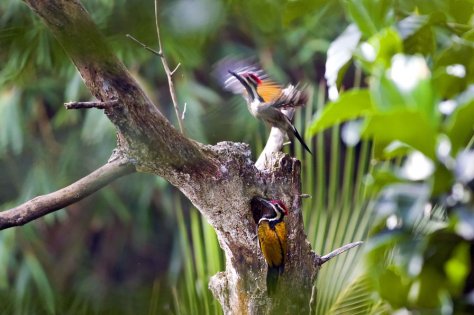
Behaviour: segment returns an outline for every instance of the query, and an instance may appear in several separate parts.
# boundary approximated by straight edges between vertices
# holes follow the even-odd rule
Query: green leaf
[[[325,108],[321,111],[319,113],[309,128],[309,134],[312,136],[321,131],[327,128],[342,122],[360,117],[369,115],[373,113],[373,107],[369,92],[364,89],[354,89],[343,94],[335,101],[327,104]]]
[[[432,85],[430,73],[426,63],[425,59],[420,56],[409,56],[398,54],[391,59],[391,67],[386,71],[380,68],[373,76],[370,87],[371,94],[375,104],[380,111],[386,112],[390,112],[394,110],[408,109],[418,112],[427,118],[434,127],[437,127],[440,119],[437,107],[437,94]]]
[[[474,86],[469,89],[463,95],[466,99],[465,103],[459,105],[445,123],[445,127],[446,133],[450,139],[451,143],[451,150],[454,157],[458,151],[463,149],[467,145],[469,141],[474,135]]]
[[[405,53],[412,54],[420,53],[424,55],[433,53],[436,47],[435,44],[435,40],[433,32],[430,22],[431,20],[429,16],[411,15],[400,21],[397,25],[397,29],[404,42]]]
[[[20,113],[20,109],[21,91],[14,88],[12,89],[8,89],[1,91],[0,96],[0,155],[1,155],[10,148],[14,154],[19,154],[23,148],[23,125]]]
[[[445,293],[445,280],[443,276],[439,273],[437,269],[431,266],[425,265],[422,272],[418,278],[418,281],[414,282],[412,285],[411,291],[414,299],[416,307],[424,309],[431,309],[440,308],[442,304],[442,294]]]
[[[378,281],[379,293],[383,300],[387,301],[396,309],[407,305],[407,300],[409,289],[409,284],[403,276],[399,272],[399,271],[390,266],[384,271],[379,275]],[[396,292],[396,294],[393,293]]]
[[[286,2],[285,9],[282,11],[284,12],[283,19],[283,24],[286,26],[290,26],[292,22],[296,20],[305,16],[309,12],[317,12],[314,10],[324,10],[323,6],[326,6],[331,3],[322,1],[308,0],[301,0],[297,1],[290,1]]]
[[[472,18],[473,13],[474,15],[474,8],[473,1],[471,0],[458,0],[454,1],[446,1],[449,6],[449,13],[453,16],[457,23],[467,24],[471,23],[469,22]]]
[[[379,168],[374,170],[372,174],[367,179],[367,190],[374,195],[378,194],[381,190],[385,188],[386,186],[398,183],[407,182],[398,176],[394,170],[387,168]]]
[[[449,170],[443,165],[438,165],[436,168],[434,175],[433,173],[433,178],[432,195],[435,196],[445,193],[451,189],[453,184],[454,184],[454,178],[453,173]]]
[[[379,68],[373,75],[370,87],[371,94],[374,105],[380,111],[390,111],[404,106],[405,101],[402,94],[393,81],[389,80],[387,77],[384,69]]]
[[[108,135],[112,135],[115,130],[114,126],[107,117],[107,116],[102,113],[102,111],[95,110],[91,110],[86,112],[86,116],[83,127],[81,133],[81,139],[85,142],[89,144],[95,144],[103,142],[104,138]]]
[[[451,257],[444,265],[444,269],[448,278],[453,289],[455,294],[461,293],[465,283],[466,277],[469,273],[470,269],[470,250],[468,242],[463,242],[455,248]]]
[[[375,54],[375,58],[374,60],[375,64],[384,66],[382,68],[387,68],[390,66],[392,58],[395,54],[402,52],[403,48],[402,42],[397,32],[392,28],[386,28],[376,34],[369,39],[368,42],[374,49]]]
[[[351,18],[357,25],[359,29],[364,35],[367,38],[377,33],[381,29],[391,25],[393,20],[393,11],[392,0],[348,0],[346,7]]]
[[[39,294],[43,301],[48,312],[54,315],[55,311],[55,307],[54,294],[46,274],[36,257],[30,253],[25,254],[25,262],[38,288]]]
[[[374,139],[383,143],[390,143],[396,140],[406,143],[426,155],[429,159],[434,159],[435,155],[436,137],[436,131],[424,115],[418,111],[414,111],[407,109],[403,109],[395,111],[373,115],[368,118],[362,132],[363,137]]]
[[[347,314],[358,315],[356,314],[364,315],[368,314],[377,301],[376,296],[372,295],[375,288],[372,279],[366,275],[363,275],[353,280],[339,295],[328,313],[329,315],[336,314]]]
[[[397,30],[400,35],[400,37],[404,40],[414,35],[422,28],[427,25],[429,21],[429,17],[426,15],[411,15],[399,21],[396,25]]]
[[[394,141],[389,144],[383,148],[383,158],[389,160],[389,159],[393,159],[398,157],[402,157],[406,155],[411,151],[414,149],[404,143],[398,141]]]
[[[468,31],[465,35],[465,38],[454,40],[443,50],[439,51],[434,60],[434,83],[437,90],[441,97],[446,98],[451,98],[465,90],[469,85],[474,83],[474,58],[467,58],[464,56],[470,56],[474,55],[474,46],[473,41]],[[461,76],[456,76],[449,74],[448,67],[453,66],[462,65],[465,70],[465,74]]]
[[[364,5],[364,1],[347,1],[347,9],[349,10],[349,14],[351,18],[357,25],[359,29],[364,35],[368,37],[376,33],[377,31],[376,25],[373,22],[366,7]]]

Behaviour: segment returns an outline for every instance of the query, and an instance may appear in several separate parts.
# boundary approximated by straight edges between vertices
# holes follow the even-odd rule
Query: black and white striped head
[[[258,95],[257,88],[262,82],[262,81],[258,76],[253,73],[249,72],[244,72],[246,73],[239,74],[231,70],[229,70],[229,72],[234,78],[238,80],[240,84],[244,87],[247,94],[250,102],[253,101],[257,98],[262,98]]]
[[[214,73],[217,78],[225,89],[235,94],[240,94],[245,97],[251,102],[257,98],[260,98],[257,92],[257,88],[264,80],[268,79],[268,75],[254,62],[248,59],[242,60],[227,58],[220,61],[215,67]]]
[[[288,215],[288,211],[284,203],[280,200],[268,200],[261,198],[262,201],[270,207],[268,208],[272,209],[272,211],[265,214],[262,217],[259,221],[259,224],[261,221],[276,222],[281,221],[285,215]]]

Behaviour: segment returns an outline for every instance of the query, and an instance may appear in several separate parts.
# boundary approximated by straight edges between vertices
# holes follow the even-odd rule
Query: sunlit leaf
[[[455,248],[451,257],[445,264],[444,267],[446,274],[453,288],[453,291],[459,294],[462,290],[465,284],[466,277],[469,273],[470,267],[470,251],[468,243],[461,243]]]
[[[403,143],[399,141],[394,141],[387,145],[388,146],[383,146],[383,158],[386,159],[393,159],[398,157],[402,157],[406,155],[411,151],[414,149],[405,143]]]
[[[393,56],[397,54],[402,52],[403,47],[402,42],[396,31],[392,28],[387,28],[382,30],[373,36],[368,39],[367,44],[371,46],[373,50],[373,55],[372,60],[365,58],[367,62],[373,63],[378,66],[381,66],[385,69],[389,67]],[[361,52],[363,58],[363,49]]]
[[[308,132],[312,136],[321,131],[329,127],[348,120],[373,114],[374,109],[372,103],[369,92],[366,90],[360,89],[355,89],[342,94],[336,101],[328,103],[323,110],[319,112],[310,127]]]
[[[367,119],[366,124],[363,130],[363,136],[374,139],[383,143],[390,143],[396,140],[403,142],[418,150],[433,160],[435,155],[436,135],[436,131],[426,117],[417,111],[405,110],[398,110],[389,113],[377,114],[371,116]]]
[[[399,108],[405,108],[417,111],[428,119],[435,126],[439,121],[439,114],[436,107],[436,91],[432,88],[430,71],[423,57],[419,56],[409,56],[398,54],[391,59],[391,67],[386,71],[378,70],[373,77],[370,88],[371,94],[375,105],[382,111],[390,111]]]

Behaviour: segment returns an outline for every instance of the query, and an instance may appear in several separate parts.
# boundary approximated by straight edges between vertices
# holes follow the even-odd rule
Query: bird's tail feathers
[[[306,144],[301,136],[295,127],[291,124],[290,124],[292,131],[294,135],[303,146],[307,152],[308,151],[312,156],[312,153],[308,146]]]
[[[267,292],[269,296],[273,295],[275,293],[279,277],[283,273],[284,267],[282,266],[276,267],[272,267],[268,266],[267,276],[266,280],[267,288]]]

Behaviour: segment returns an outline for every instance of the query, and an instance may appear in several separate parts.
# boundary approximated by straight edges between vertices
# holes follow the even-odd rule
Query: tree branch
[[[78,0],[25,0],[42,19],[63,47],[74,63],[92,94],[100,101],[115,99],[119,100],[119,105],[104,109],[105,113],[117,129],[118,149],[134,162],[137,171],[151,173],[162,177],[181,190],[214,228],[226,258],[226,271],[209,284],[211,289],[227,314],[308,313],[311,290],[320,267],[314,263],[318,256],[313,252],[304,232],[303,217],[301,210],[301,162],[280,152],[284,137],[274,141],[265,152],[272,158],[271,169],[260,172],[252,161],[249,146],[241,143],[223,142],[213,145],[204,145],[187,138],[175,129],[150,100],[114,54],[84,8]],[[276,291],[281,298],[268,297],[265,283],[267,267],[255,240],[255,224],[250,209],[250,201],[253,196],[264,196],[281,200],[289,207],[289,215],[285,218],[288,234],[287,258],[284,271]]]
[[[41,18],[62,46],[73,62],[80,73],[82,78],[94,97],[101,101],[117,99],[120,105],[103,110],[118,130],[118,149],[126,153],[129,158],[137,161],[136,167],[137,171],[151,173],[162,176],[169,180],[171,176],[196,176],[201,178],[208,174],[212,176],[219,176],[219,168],[214,156],[201,145],[185,137],[175,129],[150,100],[107,44],[105,38],[99,31],[88,13],[78,0],[24,0]]]
[[[69,102],[64,104],[67,110],[68,109],[88,109],[92,108],[103,109],[107,109],[118,104],[118,100],[111,100],[109,101],[103,101],[105,102],[99,101],[79,102]]]
[[[162,57],[162,53],[158,52],[155,50],[146,45],[140,41],[136,39],[136,38],[129,34],[126,34],[126,37],[132,40],[136,43],[141,46],[145,49],[158,56],[158,57]]]
[[[350,243],[343,246],[333,251],[326,255],[320,257],[318,263],[320,267],[322,265],[331,259],[341,254],[350,249],[360,245],[364,243],[361,241],[357,241],[359,242]]]
[[[20,226],[47,214],[59,210],[84,198],[95,192],[118,178],[131,173],[135,171],[134,167],[128,160],[122,159],[116,159],[104,165],[87,176],[64,188],[49,194],[36,197],[14,208],[0,212],[0,230],[16,226]]]
[[[257,169],[262,170],[271,168],[271,162],[273,154],[277,152],[281,151],[285,143],[285,140],[287,135],[279,129],[275,127],[272,127],[266,144],[255,165]],[[294,108],[291,108],[281,111],[291,120],[294,114]]]
[[[159,52],[162,63],[167,76],[170,94],[175,111],[181,133],[184,134],[183,124],[179,110],[179,108],[172,78],[173,74],[175,73],[178,68],[180,64],[177,65],[173,71],[171,71],[167,61],[164,55],[160,34],[158,19],[158,0],[155,0],[155,18],[156,30],[159,47]]]

